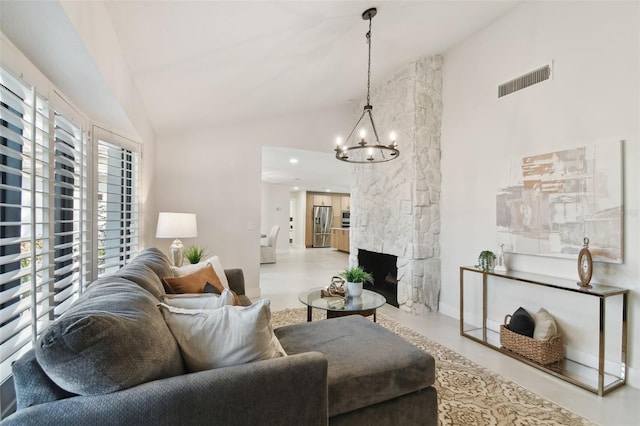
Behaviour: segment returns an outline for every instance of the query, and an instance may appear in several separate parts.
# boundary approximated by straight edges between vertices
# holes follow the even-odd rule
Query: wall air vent
[[[510,94],[521,90],[533,85],[551,79],[551,65],[546,65],[526,74],[509,81],[498,86],[498,98],[500,98]]]

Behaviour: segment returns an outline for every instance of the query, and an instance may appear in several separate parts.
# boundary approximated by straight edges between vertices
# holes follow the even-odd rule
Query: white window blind
[[[52,277],[50,265],[49,224],[50,203],[49,198],[49,110],[47,102],[36,94],[34,89],[27,86],[4,69],[0,67],[0,173],[2,177],[0,183],[0,297],[0,381],[4,381],[11,373],[11,362],[28,350],[35,341],[40,331],[50,322]]]
[[[54,234],[55,317],[63,313],[76,298],[89,281],[90,248],[88,242],[87,177],[87,153],[86,140],[83,136],[82,129],[65,116],[63,112],[56,110],[54,117],[55,130],[54,147],[54,169],[55,173],[54,186],[55,201],[54,220],[55,225]]]
[[[87,205],[87,146],[82,127],[74,122],[69,112],[52,108],[49,102],[5,69],[0,67],[0,310],[0,384],[11,375],[11,363],[32,347],[42,330],[64,312],[91,279],[91,248],[89,242],[90,210]]]
[[[139,154],[135,151],[99,138],[97,143],[98,155],[98,223],[98,277],[114,272],[129,262],[138,251],[139,245],[138,173],[139,169]]]

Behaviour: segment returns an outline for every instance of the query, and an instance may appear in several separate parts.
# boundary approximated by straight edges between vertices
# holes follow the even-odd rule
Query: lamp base
[[[183,265],[184,257],[184,245],[179,239],[175,239],[170,246],[169,256],[172,264],[176,267],[180,267]]]

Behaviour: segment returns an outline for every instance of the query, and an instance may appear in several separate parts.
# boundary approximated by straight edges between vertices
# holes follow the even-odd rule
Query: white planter
[[[357,297],[361,295],[362,293],[363,287],[363,283],[361,282],[346,282],[347,286],[347,296],[350,297]]]

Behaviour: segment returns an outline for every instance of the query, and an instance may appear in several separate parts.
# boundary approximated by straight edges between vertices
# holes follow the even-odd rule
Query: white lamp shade
[[[197,229],[196,214],[189,213],[159,212],[156,234],[156,238],[193,238],[197,237]]]

